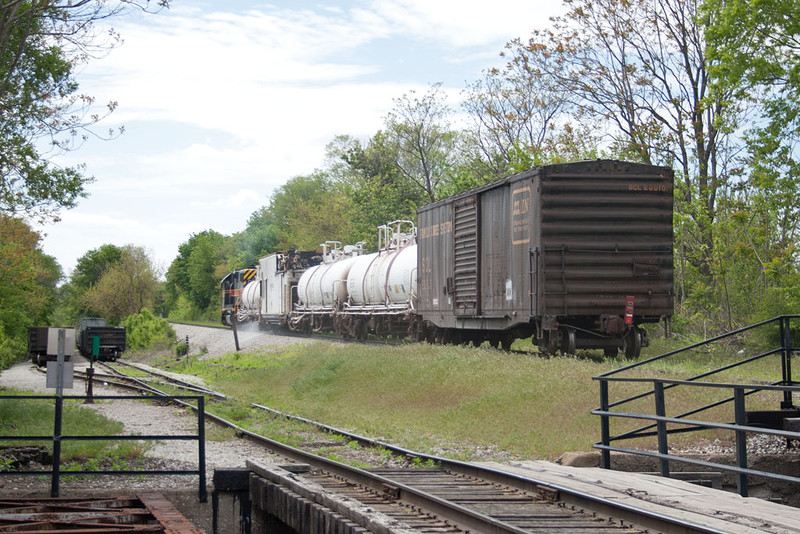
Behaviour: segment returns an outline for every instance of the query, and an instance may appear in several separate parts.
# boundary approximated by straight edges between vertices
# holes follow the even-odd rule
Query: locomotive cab
[[[240,305],[242,293],[244,288],[247,283],[255,279],[257,272],[256,268],[248,268],[234,271],[228,274],[221,282],[222,301],[221,304],[221,323],[230,327]]]

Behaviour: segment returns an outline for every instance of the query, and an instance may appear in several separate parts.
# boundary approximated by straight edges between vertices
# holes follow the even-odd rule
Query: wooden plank
[[[153,516],[163,528],[164,534],[205,534],[205,531],[197,527],[182,515],[161,493],[151,492],[137,493],[137,496],[144,506]]]
[[[735,534],[778,533],[797,532],[800,524],[800,509],[769,502],[755,498],[743,498],[736,494],[708,488],[678,480],[648,475],[595,468],[580,468],[563,466],[543,461],[527,461],[508,464],[488,462],[479,465],[512,473],[548,484],[564,487],[599,497],[613,500],[666,516],[682,519]]]
[[[257,475],[273,483],[282,486],[306,499],[332,511],[373,532],[380,534],[413,534],[413,530],[403,523],[371,508],[354,499],[335,494],[327,490],[319,484],[305,480],[301,477],[285,470],[279,465],[248,460],[247,465],[249,469]]]

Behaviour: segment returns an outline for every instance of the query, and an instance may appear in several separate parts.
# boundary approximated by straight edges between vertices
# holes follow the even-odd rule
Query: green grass
[[[591,382],[591,376],[610,370],[613,366],[590,361],[562,358],[545,359],[482,348],[442,347],[417,344],[399,347],[344,346],[328,342],[316,342],[265,353],[233,354],[204,362],[195,362],[186,372],[198,374],[214,387],[247,402],[258,403],[395,442],[424,451],[432,451],[444,442],[467,442],[498,446],[520,456],[550,457],[566,450],[588,450],[595,439],[587,429],[597,428],[597,420],[588,412],[599,403],[597,389]],[[242,407],[231,416],[249,418]]]
[[[476,444],[519,457],[552,459],[569,450],[589,450],[599,438],[599,418],[589,413],[600,405],[598,383],[591,378],[631,363],[624,360],[603,361],[599,354],[584,351],[573,357],[543,358],[491,349],[413,344],[396,347],[359,346],[322,341],[251,353],[232,353],[209,360],[175,364],[175,370],[200,375],[210,386],[240,399],[243,403],[220,407],[223,417],[244,421],[243,427],[267,432],[279,439],[283,422],[251,414],[246,404],[257,403],[422,451],[435,453],[445,446],[453,456],[468,460]],[[743,357],[735,346],[712,351],[699,350],[667,362],[658,362],[627,376],[675,378],[686,378]],[[725,392],[682,387],[667,392],[667,415],[676,415],[716,400]],[[774,359],[750,365],[748,370],[732,370],[714,380],[723,381],[779,380],[780,360]],[[612,384],[612,401],[644,390],[639,384]],[[729,423],[733,418],[730,404],[700,416]],[[674,348],[657,338],[643,354],[641,360]],[[777,407],[774,394],[748,398],[748,406]],[[653,412],[652,396],[635,403],[627,411]],[[617,421],[611,432],[616,433],[639,426],[628,420]],[[685,443],[697,439],[696,433],[671,438],[671,443]],[[636,446],[654,446],[654,439]]]
[[[55,407],[53,399],[0,399],[0,434],[6,437],[23,436],[53,436]],[[147,449],[148,444],[137,441],[78,441],[62,440],[61,459],[65,462],[75,462],[106,457],[121,461],[138,457]],[[61,435],[66,436],[116,435],[124,429],[122,423],[106,419],[92,410],[83,407],[75,401],[65,401],[64,405]],[[48,450],[52,450],[52,441],[11,441],[4,441],[2,445],[18,445],[25,444],[45,446]],[[23,395],[27,393],[8,388],[2,388],[2,395]]]

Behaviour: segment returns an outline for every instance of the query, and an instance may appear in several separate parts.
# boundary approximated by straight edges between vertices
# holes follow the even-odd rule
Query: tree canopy
[[[49,159],[52,154],[76,148],[91,135],[99,135],[91,128],[117,106],[111,101],[99,112],[91,95],[80,94],[75,75],[76,68],[99,50],[114,46],[117,35],[101,34],[95,30],[95,22],[120,14],[127,7],[149,8],[151,0],[120,0],[111,2],[104,0],[10,0],[0,3],[0,212],[13,215],[22,215],[43,220],[56,218],[61,209],[74,207],[78,199],[86,195],[86,187],[93,179],[84,174],[83,166],[61,167],[53,164]],[[157,8],[167,6],[166,0],[152,4]]]
[[[0,365],[4,366],[25,351],[27,325],[46,325],[53,310],[56,284],[61,277],[61,269],[52,257],[45,255],[39,247],[40,235],[35,232],[21,219],[0,214],[0,306]]]

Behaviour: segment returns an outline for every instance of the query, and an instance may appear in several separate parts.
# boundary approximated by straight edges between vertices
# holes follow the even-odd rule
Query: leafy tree
[[[234,257],[230,263],[230,270],[243,268],[256,265],[259,259],[265,255],[278,250],[278,227],[268,207],[263,207],[251,214],[244,231],[234,236]]]
[[[492,68],[484,73],[484,77],[467,88],[464,107],[474,122],[469,132],[470,146],[475,152],[474,159],[485,162],[486,181],[503,177],[521,167],[529,168],[537,163],[532,155],[543,153],[547,140],[553,137],[558,125],[573,107],[568,99],[567,94],[552,77],[544,75],[552,58],[547,54],[519,54],[517,48],[519,41],[507,44],[512,56],[503,69]]]
[[[99,282],[105,272],[112,266],[118,263],[122,258],[125,252],[125,249],[112,244],[105,244],[97,248],[87,252],[77,260],[75,268],[70,278],[70,283],[79,288],[84,290],[88,289]]]
[[[797,275],[797,253],[795,245],[800,227],[800,215],[796,208],[800,198],[800,164],[797,157],[800,141],[800,23],[797,16],[800,6],[798,0],[705,0],[702,13],[708,26],[707,54],[709,58],[712,88],[733,88],[735,98],[743,99],[754,104],[750,121],[730,121],[729,128],[746,127],[747,155],[743,162],[740,181],[732,192],[741,216],[734,219],[741,224],[742,248],[750,254],[747,264],[754,266],[752,275],[742,279],[757,281],[751,288],[758,302],[786,302]]]
[[[113,323],[118,323],[127,316],[139,313],[146,308],[152,309],[154,304],[154,298],[158,283],[154,268],[150,259],[141,247],[127,246],[123,249],[120,260],[106,268],[99,281],[88,290],[84,297],[90,309],[97,310],[101,316]]]
[[[352,226],[349,242],[365,241],[374,247],[377,243],[376,228],[393,220],[416,220],[416,209],[427,202],[427,197],[419,187],[404,179],[395,163],[392,146],[383,132],[377,132],[365,147],[357,140],[341,136],[328,146],[329,172],[343,188],[346,198],[350,199],[348,215],[348,219]]]
[[[27,326],[48,325],[55,294],[55,285],[61,277],[61,269],[52,257],[43,254],[39,247],[39,234],[31,230],[27,223],[20,219],[0,214],[0,296],[0,366],[7,366],[22,357],[26,353]]]
[[[212,305],[216,306],[218,300],[220,279],[229,271],[227,258],[230,256],[228,238],[210,229],[191,236],[189,240],[179,246],[179,255],[171,264],[166,274],[166,305],[170,312],[179,311],[182,317],[197,319]],[[190,309],[179,309],[181,302]]]
[[[348,214],[348,207],[350,201],[338,185],[326,172],[316,171],[310,175],[293,177],[274,192],[270,199],[269,210],[277,228],[278,241],[277,246],[279,250],[295,249],[316,250],[320,243],[327,240],[346,240],[353,233]]]
[[[399,174],[411,184],[419,189],[431,203],[438,198],[442,186],[446,183],[449,171],[454,162],[458,137],[450,128],[449,117],[452,111],[446,104],[440,84],[433,84],[427,94],[418,98],[413,90],[395,100],[395,108],[387,115],[385,137]]]
[[[60,209],[73,207],[79,198],[85,195],[85,187],[92,179],[84,176],[82,167],[64,168],[52,165],[41,150],[48,145],[50,151],[72,150],[88,138],[90,128],[116,107],[115,103],[109,103],[104,114],[94,110],[94,98],[78,93],[78,85],[74,78],[75,68],[90,58],[95,51],[115,45],[115,35],[108,38],[97,33],[93,27],[96,21],[117,15],[127,6],[137,6],[147,9],[151,2],[91,0],[11,0],[0,3],[0,213],[24,215],[42,220],[56,218]],[[158,7],[167,6],[166,0],[161,0]]]
[[[90,307],[91,300],[86,298],[87,292],[98,283],[106,272],[113,266],[119,263],[124,253],[124,249],[113,244],[106,244],[87,252],[77,260],[68,282],[58,289],[59,296],[56,314],[58,324],[76,324],[81,317],[102,315],[101,311]]]

